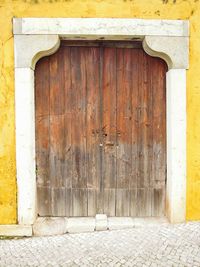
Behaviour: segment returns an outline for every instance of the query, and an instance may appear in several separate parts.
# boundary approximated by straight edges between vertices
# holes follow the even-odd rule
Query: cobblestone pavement
[[[61,236],[43,237],[37,237],[6,240],[0,240],[0,267],[9,266],[91,266],[165,266],[163,267],[172,266],[200,266],[200,223],[190,222],[192,223],[173,225],[168,224],[153,226],[146,226],[123,230],[75,234],[66,234]]]

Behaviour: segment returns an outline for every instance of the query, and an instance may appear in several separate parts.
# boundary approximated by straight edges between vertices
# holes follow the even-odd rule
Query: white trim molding
[[[166,199],[167,213],[168,220],[173,223],[185,221],[186,197],[186,69],[188,69],[189,47],[189,25],[188,21],[178,20],[152,20],[140,19],[72,18],[14,18],[13,23],[15,58],[15,103],[16,125],[16,148],[17,170],[18,202],[18,224],[32,225],[36,219],[37,209],[36,205],[37,199],[35,165],[35,114],[34,91],[34,70],[36,62],[42,57],[48,55],[53,54],[59,47],[61,39],[70,40],[139,40],[143,41],[143,48],[149,55],[159,57],[165,60],[168,65],[166,88],[167,92],[167,195]]]

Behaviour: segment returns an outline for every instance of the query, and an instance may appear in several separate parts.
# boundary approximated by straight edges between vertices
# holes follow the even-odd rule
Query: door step
[[[154,226],[160,224],[164,224],[168,223],[168,219],[164,217],[160,218],[155,217],[145,218],[121,217],[108,217],[104,214],[97,214],[96,217],[69,217],[71,218],[63,217],[39,217],[33,225],[33,235],[38,236],[44,236],[59,235],[67,233],[78,233],[99,231],[112,230],[128,229],[129,228],[139,227]]]

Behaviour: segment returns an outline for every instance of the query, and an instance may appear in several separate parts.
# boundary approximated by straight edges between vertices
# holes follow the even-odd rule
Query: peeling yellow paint
[[[187,220],[200,219],[200,19],[200,1],[196,0],[94,0],[0,0],[0,99],[0,224],[7,224],[16,223],[17,210],[16,199],[16,174],[15,151],[14,96],[13,48],[12,21],[12,17],[108,17],[123,18],[186,19],[190,19],[190,68],[187,74]]]

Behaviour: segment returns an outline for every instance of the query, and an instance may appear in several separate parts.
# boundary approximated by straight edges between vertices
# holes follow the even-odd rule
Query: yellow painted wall
[[[12,0],[0,0],[0,224],[7,224],[16,223],[17,212],[16,197],[16,175],[15,152],[14,95],[13,49],[12,20],[13,17],[108,17],[123,18],[186,19],[190,19],[190,68],[187,74],[187,220],[193,220],[200,219],[200,1],[198,0]]]

